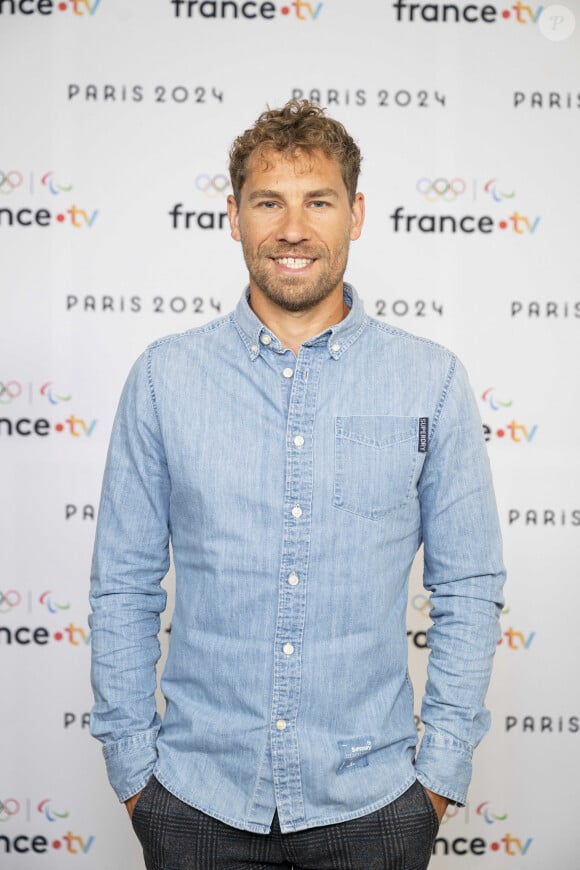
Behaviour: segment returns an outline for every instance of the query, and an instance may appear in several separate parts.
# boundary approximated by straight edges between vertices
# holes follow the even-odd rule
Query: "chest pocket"
[[[404,506],[412,497],[415,474],[420,456],[418,452],[419,418],[390,416],[352,416],[335,418],[335,465],[333,506],[373,520],[378,520]]]

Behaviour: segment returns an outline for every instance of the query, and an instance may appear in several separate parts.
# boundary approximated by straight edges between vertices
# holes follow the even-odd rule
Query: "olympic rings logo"
[[[9,404],[14,399],[18,398],[22,392],[22,385],[18,382],[13,380],[5,383],[0,382],[0,404]]]
[[[411,604],[414,609],[418,611],[428,620],[430,612],[433,607],[429,596],[419,593],[414,596],[411,601]]]
[[[196,177],[195,182],[196,189],[202,192],[209,197],[216,197],[224,194],[230,186],[230,179],[225,174],[219,174],[212,176],[201,174]]]
[[[7,172],[0,170],[0,193],[5,194],[9,194],[22,185],[24,179],[21,173],[16,170],[10,170]]]
[[[453,201],[463,194],[466,189],[466,184],[464,180],[458,178],[454,178],[450,180],[443,178],[437,178],[433,180],[426,178],[420,178],[415,186],[417,190],[427,201],[432,202],[443,200],[449,202]]]
[[[18,606],[22,601],[20,594],[15,590],[9,590],[5,592],[0,591],[0,613],[7,613],[13,608]]]
[[[17,814],[20,809],[20,803],[15,799],[7,798],[9,799],[0,799],[0,822],[6,822],[12,816]]]

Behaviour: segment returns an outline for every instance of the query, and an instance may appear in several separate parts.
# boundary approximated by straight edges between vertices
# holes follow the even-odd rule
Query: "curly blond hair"
[[[290,99],[281,109],[269,109],[261,114],[253,126],[236,138],[230,151],[229,171],[235,199],[238,204],[241,190],[246,178],[250,156],[256,151],[262,154],[268,149],[292,155],[297,151],[312,152],[319,149],[327,156],[337,160],[351,203],[355,200],[362,156],[357,145],[341,123],[325,115],[325,109],[307,100]]]

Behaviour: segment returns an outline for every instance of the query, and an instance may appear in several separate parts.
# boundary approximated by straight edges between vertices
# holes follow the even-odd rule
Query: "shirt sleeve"
[[[91,575],[91,626],[92,664],[91,675],[95,701],[91,716],[91,733],[102,742],[109,779],[120,800],[124,801],[144,787],[156,763],[156,740],[160,722],[155,703],[156,664],[160,656],[159,640],[160,614],[165,609],[166,595],[160,584],[169,567],[169,505],[170,483],[152,387],[148,355],[144,354],[135,364],[124,388],[112,430],[102,490]]]
[[[433,427],[432,436],[419,485],[424,547],[424,586],[431,594],[431,626],[427,634],[430,651],[426,688],[421,713],[425,731],[416,760],[417,777],[427,788],[460,804],[465,804],[472,767],[472,752],[489,728],[490,716],[484,705],[495,649],[500,638],[499,617],[503,604],[502,591],[505,575],[502,558],[502,543],[489,462],[480,416],[463,366],[454,357]]]

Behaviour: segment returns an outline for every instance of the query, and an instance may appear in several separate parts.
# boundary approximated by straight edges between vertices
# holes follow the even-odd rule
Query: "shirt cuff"
[[[469,745],[451,738],[446,738],[440,735],[425,735],[417,755],[415,764],[417,778],[423,785],[433,792],[445,797],[461,806],[465,805],[467,797],[467,792],[472,773],[472,749]]]
[[[156,745],[159,728],[153,728],[102,746],[109,780],[121,803],[125,801],[143,789],[152,775],[157,759],[157,752]]]

